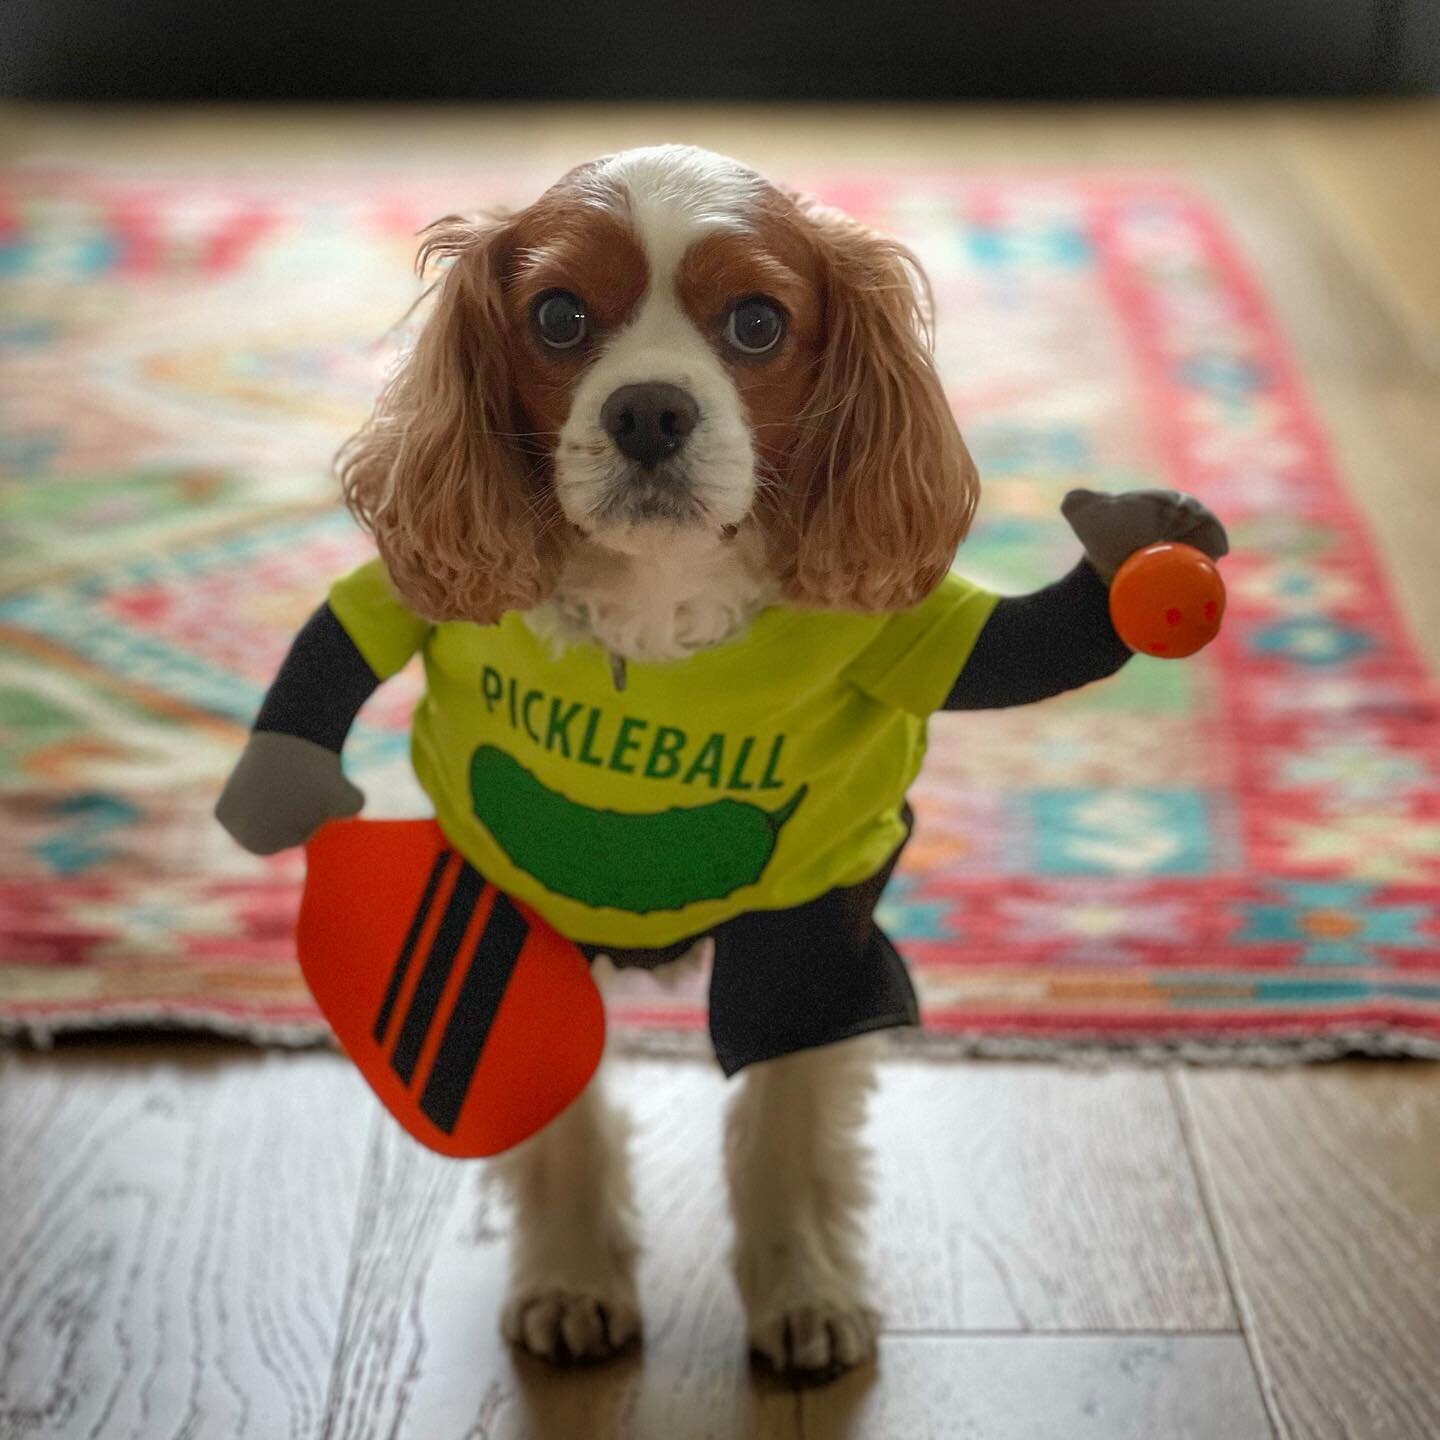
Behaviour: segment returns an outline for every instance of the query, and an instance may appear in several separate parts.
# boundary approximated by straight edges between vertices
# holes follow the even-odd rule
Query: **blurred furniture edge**
[[[369,0],[227,0],[199,6],[188,0],[130,0],[114,6],[88,0],[10,0],[0,8],[0,94],[12,98],[88,100],[304,99],[308,100],[1054,98],[1149,96],[1334,95],[1413,93],[1440,87],[1440,4],[1435,0],[966,0],[556,0],[432,0],[417,8]]]

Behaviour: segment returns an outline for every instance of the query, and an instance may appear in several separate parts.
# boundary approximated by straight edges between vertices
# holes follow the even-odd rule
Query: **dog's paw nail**
[[[525,1309],[520,1328],[521,1342],[526,1349],[539,1358],[556,1359],[560,1337],[561,1313],[561,1299],[552,1295],[537,1298]]]
[[[639,1337],[640,1318],[634,1302],[626,1298],[560,1289],[526,1290],[511,1297],[502,1313],[502,1332],[506,1340],[539,1358],[558,1363],[580,1363],[607,1359],[623,1351]]]
[[[600,1318],[610,1346],[616,1352],[623,1350],[640,1338],[640,1316],[637,1308],[632,1304],[621,1303],[616,1305],[602,1304],[599,1308]]]
[[[782,1379],[793,1384],[823,1384],[872,1357],[879,1326],[879,1316],[867,1307],[802,1304],[772,1312],[751,1324],[749,1338],[752,1355]]]

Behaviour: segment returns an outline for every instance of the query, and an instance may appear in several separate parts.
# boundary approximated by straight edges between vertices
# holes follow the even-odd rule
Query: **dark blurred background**
[[[183,0],[8,0],[0,10],[0,95],[42,99],[535,99],[1048,98],[1179,96],[1400,94],[1434,89],[1440,81],[1440,0],[1022,0],[985,4],[906,0],[740,0],[538,0],[517,4],[478,0],[433,0],[418,7],[362,0],[343,5],[260,0],[198,4]]]

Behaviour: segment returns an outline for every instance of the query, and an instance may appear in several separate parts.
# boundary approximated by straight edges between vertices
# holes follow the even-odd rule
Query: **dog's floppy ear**
[[[416,265],[422,275],[432,259],[450,261],[431,289],[432,306],[415,345],[380,397],[369,421],[341,450],[337,461],[345,502],[358,519],[373,532],[396,592],[417,614],[432,620],[496,621],[506,610],[531,608],[554,591],[567,532],[540,455],[524,448],[527,427],[512,378],[502,282],[515,221],[478,221],[451,215],[426,229]]]
[[[918,602],[941,581],[968,529],[978,497],[978,479],[932,363],[928,317],[928,286],[917,261],[905,247],[824,206],[801,200],[801,217],[813,228],[824,284],[824,352],[799,439],[791,455],[789,484],[776,487],[766,500],[772,560],[790,602],[803,606],[863,610],[899,609]]]

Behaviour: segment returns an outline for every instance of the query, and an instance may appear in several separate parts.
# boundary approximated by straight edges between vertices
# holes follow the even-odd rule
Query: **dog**
[[[425,231],[419,267],[439,270],[419,337],[337,464],[346,504],[375,538],[379,560],[339,583],[296,641],[217,810],[237,840],[260,853],[303,842],[327,818],[355,813],[363,798],[339,770],[343,736],[366,694],[420,649],[428,687],[416,717],[415,766],[450,840],[482,874],[519,895],[599,961],[656,968],[711,956],[711,1034],[726,1074],[746,1072],[726,1118],[725,1165],[736,1232],[734,1266],[753,1354],[790,1379],[823,1381],[872,1357],[880,1322],[864,1276],[867,1161],[860,1134],[881,1031],[919,1018],[903,962],[873,921],[874,907],[911,827],[904,795],[920,764],[929,712],[1025,703],[1112,674],[1130,655],[1109,624],[1105,583],[1129,553],[1156,539],[1180,539],[1222,555],[1224,528],[1195,500],[1169,492],[1071,493],[1063,507],[1086,552],[1072,574],[1032,596],[997,597],[949,572],[978,503],[978,479],[932,362],[927,288],[917,260],[898,242],[703,149],[666,145],[616,154],[574,169],[529,207],[500,218],[447,217]],[[561,1117],[498,1161],[518,1214],[503,1331],[516,1346],[548,1360],[597,1360],[624,1350],[641,1332],[634,1273],[638,1238],[621,1116],[598,1078]]]

